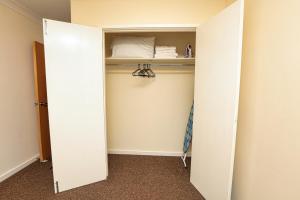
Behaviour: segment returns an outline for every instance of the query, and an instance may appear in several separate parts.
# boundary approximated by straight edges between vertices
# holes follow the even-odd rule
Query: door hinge
[[[45,31],[44,34],[47,35],[48,33],[47,27],[48,29],[47,24],[47,20],[44,20],[44,27]]]
[[[55,184],[56,186],[56,192],[59,193],[59,187],[58,182],[57,180]]]

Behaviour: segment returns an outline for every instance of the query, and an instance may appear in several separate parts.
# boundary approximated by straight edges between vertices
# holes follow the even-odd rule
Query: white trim
[[[39,154],[37,154],[35,155],[29,159],[25,161],[13,168],[9,170],[3,174],[0,175],[0,183],[13,175],[25,168],[39,159]]]
[[[106,26],[102,27],[104,32],[108,33],[119,32],[195,32],[197,27],[200,25],[194,24],[142,24],[140,25],[120,25]]]
[[[20,14],[28,18],[37,23],[41,24],[42,22],[42,17],[37,13],[33,11],[27,7],[18,2],[14,0],[0,0],[0,4],[2,4],[7,7]]]
[[[127,150],[113,149],[109,149],[108,152],[108,154],[128,155],[137,155],[154,156],[164,156],[175,157],[179,157],[183,155],[183,153],[182,152],[178,152],[160,151],[150,151],[132,150]],[[191,157],[191,153],[189,152],[187,155],[187,157]]]
[[[127,25],[113,25],[105,26],[105,24],[102,28],[134,28],[196,28],[200,25],[198,24],[129,24]]]

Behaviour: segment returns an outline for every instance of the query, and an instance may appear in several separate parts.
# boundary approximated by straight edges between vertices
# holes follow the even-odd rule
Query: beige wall
[[[144,1],[136,0],[123,0],[125,1],[117,0],[71,0],[71,18],[73,23],[100,26],[110,25],[133,24],[182,24],[186,23],[193,24],[198,24],[203,22],[211,16],[214,15],[226,5],[226,0],[142,0]]]
[[[155,80],[149,80],[134,78],[129,73],[107,73],[107,116],[108,146],[109,150],[134,151],[142,152],[143,151],[160,152],[170,154],[182,152],[182,144],[189,112],[193,99],[193,92],[194,74],[180,73],[174,74],[166,73],[160,74],[158,70],[154,69],[159,74]],[[184,1],[176,0],[156,0],[146,1],[132,0],[121,1],[117,0],[71,0],[71,14],[72,22],[86,25],[103,26],[129,24],[157,24],[161,23],[170,24],[199,24],[220,11],[226,4],[225,0],[188,0]]]
[[[233,199],[238,200],[296,200],[300,199],[300,127],[300,28],[299,24],[300,14],[299,10],[300,6],[300,0],[279,0],[275,1],[269,0],[245,0],[245,26],[241,92],[241,96],[237,142],[234,182]]]
[[[9,171],[38,154],[37,134],[35,110],[33,105],[34,101],[33,70],[32,59],[32,42],[35,40],[42,40],[42,34],[41,25],[31,19],[27,18],[0,4],[0,89],[1,93],[0,104],[0,180]]]

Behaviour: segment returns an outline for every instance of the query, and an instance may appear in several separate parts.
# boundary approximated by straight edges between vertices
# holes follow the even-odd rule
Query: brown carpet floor
[[[190,172],[190,168],[185,169],[182,164],[180,158],[174,157],[131,156],[123,155],[109,155],[109,175],[108,180],[56,194],[53,193],[53,184],[52,171],[50,170],[51,162],[45,163],[36,162],[0,184],[0,199],[3,200],[203,200],[199,192],[193,187],[189,181]]]

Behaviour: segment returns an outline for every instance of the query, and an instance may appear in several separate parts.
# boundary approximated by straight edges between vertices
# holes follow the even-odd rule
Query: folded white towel
[[[155,56],[153,57],[158,58],[176,58],[178,55],[176,51],[176,47],[174,46],[156,46],[155,49]]]
[[[155,56],[155,58],[177,58],[178,54],[176,53],[156,53]]]
[[[174,59],[178,57],[174,56],[156,56],[153,58],[164,59]]]
[[[176,53],[176,52],[175,48],[174,50],[157,50],[154,52],[159,53]]]
[[[175,50],[176,52],[176,47],[174,46],[157,46],[156,45],[155,50]]]
[[[169,55],[173,56],[172,55],[178,56],[178,53],[155,53],[155,55],[167,55],[165,56]]]

